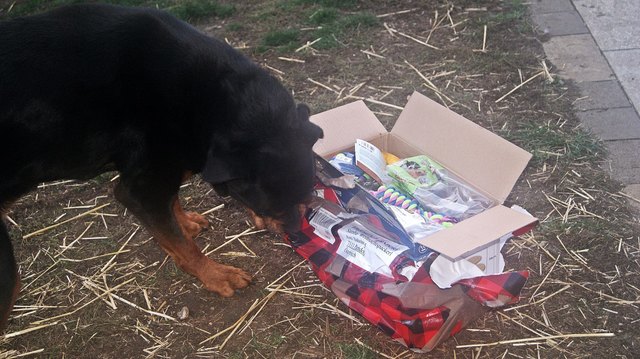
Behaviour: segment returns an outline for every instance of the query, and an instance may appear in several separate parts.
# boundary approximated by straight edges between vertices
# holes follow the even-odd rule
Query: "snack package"
[[[329,161],[334,167],[344,174],[351,174],[357,177],[361,177],[365,172],[357,166],[355,160],[355,154],[348,152],[343,152],[339,153],[331,159]]]
[[[355,154],[350,152],[341,152],[328,161],[334,167],[344,174],[347,175],[354,175],[358,184],[365,188],[370,189],[376,188],[380,185],[376,180],[360,168],[357,166]]]
[[[401,159],[394,155],[394,154],[387,152],[383,152],[383,157],[387,165],[393,164],[401,160]]]
[[[404,159],[387,166],[387,174],[393,179],[393,183],[402,191],[412,196],[417,188],[423,186],[431,186],[438,182],[439,179],[435,171],[444,169],[440,165],[423,155],[416,156]]]

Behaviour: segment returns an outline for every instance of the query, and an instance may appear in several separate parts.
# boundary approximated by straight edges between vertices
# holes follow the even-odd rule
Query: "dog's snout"
[[[254,211],[248,208],[246,209],[251,217],[254,224],[258,229],[265,229],[277,233],[293,233],[298,232],[301,228],[301,220],[306,210],[306,205],[300,204],[283,213],[273,216],[263,216],[259,215]]]
[[[285,232],[290,233],[294,233],[300,231],[301,227],[301,218],[302,217],[298,216],[295,221],[289,222],[290,223],[285,223],[284,228],[283,228]]]

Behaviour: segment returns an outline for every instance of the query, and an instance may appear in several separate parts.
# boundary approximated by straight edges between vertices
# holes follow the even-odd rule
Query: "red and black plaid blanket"
[[[333,244],[314,234],[314,229],[305,218],[301,232],[287,235],[286,239],[292,246],[296,252],[308,260],[319,279],[344,303],[394,339],[415,351],[430,351],[444,340],[457,333],[470,322],[481,316],[489,309],[516,303],[528,277],[528,271],[511,272],[462,280],[448,289],[441,289],[432,281],[429,272],[430,265],[438,254],[434,253],[420,266],[411,280],[401,275],[397,269],[412,261],[400,255],[392,265],[392,277],[366,271],[336,254],[340,241],[337,231],[333,231],[335,239]],[[337,198],[325,195],[325,200],[337,203]]]

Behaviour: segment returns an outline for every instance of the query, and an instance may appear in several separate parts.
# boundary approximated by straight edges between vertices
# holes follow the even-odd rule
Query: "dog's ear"
[[[302,128],[304,137],[309,144],[314,145],[317,141],[318,139],[323,138],[323,132],[322,128],[311,122],[308,122],[304,123]]]
[[[239,156],[229,155],[222,155],[218,154],[214,155],[210,151],[208,155],[203,169],[201,173],[203,179],[212,184],[220,184],[235,179],[246,177],[248,176],[247,167]]]
[[[301,126],[303,138],[305,138],[307,143],[314,144],[318,139],[323,137],[323,133],[322,129],[318,126],[310,122],[309,119],[310,109],[304,104],[297,104],[297,113],[298,121],[301,121]]]
[[[306,104],[300,103],[297,106],[297,116],[299,121],[308,121],[309,119],[310,111],[309,107]]]

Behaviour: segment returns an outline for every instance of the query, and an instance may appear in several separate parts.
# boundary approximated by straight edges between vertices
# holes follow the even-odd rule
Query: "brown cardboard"
[[[371,142],[382,150],[390,152],[401,158],[424,154],[435,160],[495,201],[496,206],[484,212],[428,237],[419,242],[454,260],[496,243],[500,237],[537,222],[536,219],[501,205],[508,195],[531,157],[529,153],[439,104],[419,93],[415,92],[400,115],[390,134],[361,100],[312,116],[311,121],[323,128],[324,136],[314,147],[315,152],[326,158],[339,152],[353,149],[356,138]]]
[[[535,218],[511,209],[501,205],[498,205],[483,212],[465,220],[445,230],[437,232],[421,240],[420,243],[428,247],[453,259],[463,257],[493,244],[493,239],[497,239],[514,231],[535,222]]]
[[[422,94],[414,92],[398,119],[391,133],[402,139],[462,178],[501,203],[506,199],[531,157],[531,154],[489,131],[431,100]]]
[[[387,136],[387,131],[374,114],[368,108],[363,101],[356,101],[312,116],[312,121],[323,129],[324,137],[317,142],[313,148],[316,153],[326,158],[346,149],[353,148],[356,139],[360,139],[367,140],[379,147],[380,143],[374,143],[376,138],[383,138]]]

